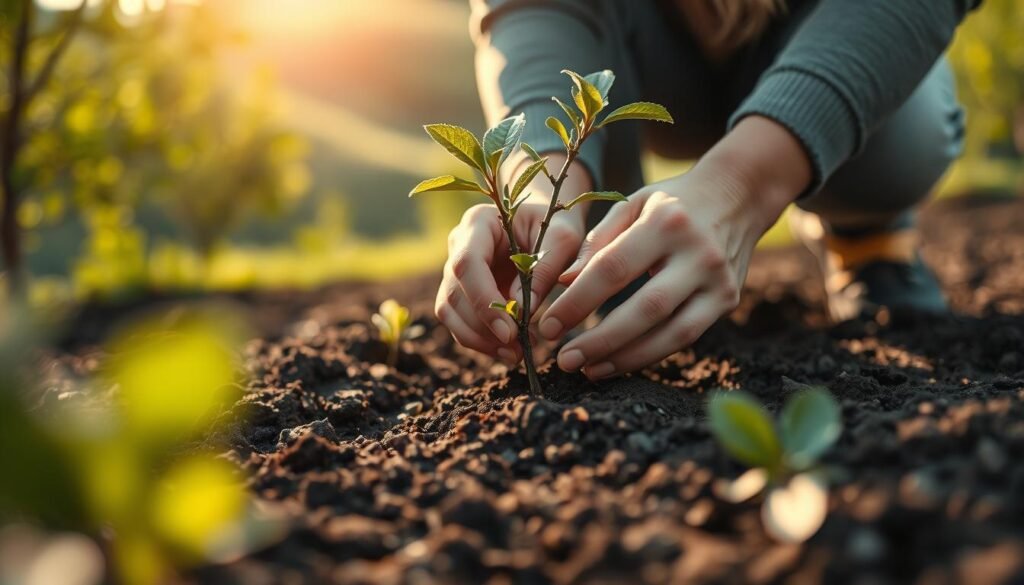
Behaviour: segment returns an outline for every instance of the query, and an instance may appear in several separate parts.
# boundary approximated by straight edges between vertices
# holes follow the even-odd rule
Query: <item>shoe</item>
[[[799,210],[793,210],[790,223],[793,233],[817,258],[823,277],[829,313],[833,321],[839,322],[865,315],[874,315],[881,306],[893,309],[909,309],[920,312],[941,313],[949,310],[937,278],[924,263],[918,253],[919,239],[915,228],[908,227],[856,236],[848,236],[829,233],[816,215]]]

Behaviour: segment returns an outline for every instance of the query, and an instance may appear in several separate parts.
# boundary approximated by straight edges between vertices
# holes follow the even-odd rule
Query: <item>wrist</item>
[[[768,118],[752,115],[743,119],[701,159],[699,166],[711,167],[716,172],[724,173],[738,183],[738,189],[746,199],[745,203],[755,208],[767,229],[795,199],[807,189],[812,179],[811,161],[799,140],[782,125]]]

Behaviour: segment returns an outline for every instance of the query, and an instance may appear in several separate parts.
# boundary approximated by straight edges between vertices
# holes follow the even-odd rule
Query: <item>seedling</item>
[[[718,443],[735,459],[752,468],[735,480],[716,483],[718,495],[732,502],[746,501],[767,490],[767,495],[762,505],[762,521],[769,534],[782,541],[801,542],[809,538],[821,527],[827,515],[827,490],[818,460],[835,442],[841,434],[842,423],[839,405],[826,389],[798,384],[802,388],[786,402],[776,424],[765,409],[748,394],[737,391],[716,393],[708,403],[711,430]]]
[[[566,158],[560,170],[553,175],[547,167],[547,159],[522,140],[526,119],[524,114],[505,119],[484,134],[482,141],[465,128],[444,124],[425,125],[427,134],[456,158],[481,176],[481,183],[448,175],[426,180],[415,186],[409,195],[437,191],[465,191],[481,193],[490,199],[497,208],[510,245],[509,257],[515,266],[524,292],[521,303],[513,299],[494,300],[490,306],[509,314],[516,321],[531,393],[539,394],[541,390],[528,329],[532,314],[531,297],[533,271],[544,253],[544,238],[552,217],[557,213],[588,201],[623,201],[626,197],[615,191],[586,192],[567,202],[559,201],[560,191],[572,164],[586,140],[603,127],[622,120],[648,120],[672,123],[674,119],[662,105],[645,102],[637,102],[620,107],[598,121],[598,115],[608,106],[608,93],[616,78],[609,69],[585,76],[565,70],[572,81],[573,104],[567,104],[556,97],[552,98],[565,113],[568,123],[554,117],[547,118],[546,125],[558,136],[565,148]],[[527,248],[519,246],[513,231],[513,224],[517,211],[530,195],[525,189],[542,172],[552,185],[552,196],[533,245]],[[510,185],[502,182],[500,168],[509,156],[521,149],[532,161]]]
[[[409,309],[403,306],[393,299],[388,299],[383,302],[376,313],[371,316],[372,323],[377,327],[381,339],[388,347],[388,365],[394,367],[397,363],[401,341],[418,337],[424,332],[424,327],[417,325],[411,326],[411,318]]]

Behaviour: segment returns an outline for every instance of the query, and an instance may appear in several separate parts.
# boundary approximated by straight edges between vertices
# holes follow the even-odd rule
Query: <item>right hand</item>
[[[522,351],[517,338],[518,325],[508,314],[490,307],[491,302],[514,298],[522,302],[522,291],[515,268],[509,259],[509,242],[494,204],[481,204],[470,208],[448,238],[449,254],[435,303],[435,315],[451,332],[456,341],[467,348],[516,364],[521,359]],[[585,234],[586,207],[581,205],[554,215],[545,237],[543,248],[548,251],[535,268],[532,285],[532,313],[536,316],[538,307],[557,282],[558,277],[577,256]],[[547,177],[539,176],[527,190],[533,194],[519,209],[514,222],[514,233],[521,250],[531,250],[550,201],[551,187]],[[574,163],[562,189],[561,201],[566,201],[592,188],[592,181],[580,163]],[[557,172],[565,158],[551,156],[548,165],[552,172]]]

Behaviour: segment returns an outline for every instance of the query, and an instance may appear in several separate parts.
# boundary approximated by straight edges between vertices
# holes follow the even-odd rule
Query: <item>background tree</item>
[[[15,173],[19,153],[24,144],[24,115],[38,94],[46,85],[77,32],[83,17],[87,0],[82,0],[80,5],[54,30],[36,37],[35,23],[37,10],[34,0],[19,0],[5,3],[0,16],[5,23],[15,23],[9,29],[9,63],[2,122],[2,138],[0,142],[0,187],[3,193],[3,202],[0,208],[0,237],[9,285],[15,294],[20,293],[23,284],[21,242],[17,217],[21,186]],[[41,61],[36,72],[31,71],[33,42],[45,42],[47,36],[57,39]]]
[[[184,238],[205,259],[240,221],[252,213],[279,214],[308,191],[305,142],[273,123],[275,85],[269,75],[239,76],[219,60],[224,48],[245,39],[212,7],[174,5],[128,20],[112,0],[60,17],[30,6],[29,12],[43,28],[68,27],[74,14],[77,23],[74,41],[65,33],[60,63],[47,66],[52,82],[19,110],[21,141],[10,171],[16,182],[8,220],[17,253],[7,265],[22,268],[22,243],[39,244],[34,228],[46,228],[47,249],[66,251],[49,255],[60,272],[71,268],[69,253],[85,237],[82,255],[73,261],[74,272],[95,284],[107,282],[145,284],[147,246],[156,238]],[[12,89],[0,87],[0,94],[14,96]],[[11,60],[12,50],[0,54],[0,59]],[[0,34],[11,28],[0,24]]]

